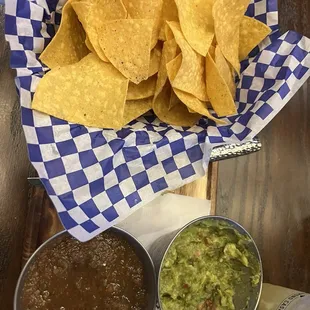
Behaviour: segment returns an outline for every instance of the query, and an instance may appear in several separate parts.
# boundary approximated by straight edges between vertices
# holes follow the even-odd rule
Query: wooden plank
[[[180,188],[173,191],[176,194],[187,196],[189,196],[197,198],[206,199],[207,195],[207,183],[208,183],[207,179],[207,175],[191,183],[185,185]]]
[[[210,214],[212,215],[216,215],[216,202],[217,196],[218,172],[219,162],[215,162],[209,165],[208,183],[209,183],[207,194],[208,194],[207,199],[209,199],[211,202],[211,207]]]
[[[28,211],[25,228],[24,237],[22,259],[22,267],[25,264],[36,249],[39,243],[38,241],[40,224],[41,222],[42,211],[44,204],[44,200],[45,192],[43,188],[39,187],[31,187],[29,190],[29,196]]]
[[[0,163],[1,167],[0,172],[0,247],[0,308],[4,310],[8,310],[13,308],[13,296],[16,282],[20,272],[24,230],[27,211],[28,191],[27,177],[29,164],[27,157],[26,145],[20,122],[20,109],[14,81],[15,72],[9,68],[9,49],[4,37],[4,7],[0,5],[0,105],[1,109],[0,118],[0,130],[1,134],[0,145]]]
[[[255,154],[226,161],[220,162],[219,167],[219,179],[217,205],[217,214],[225,215],[241,223],[253,236],[257,243],[262,256],[264,268],[264,281],[304,291],[310,292],[310,197],[309,193],[310,185],[310,82],[309,80],[272,122],[263,131],[259,136],[263,146],[262,150]],[[280,10],[280,20],[282,30],[293,29],[303,34],[310,36],[310,0],[305,0],[279,0]]]

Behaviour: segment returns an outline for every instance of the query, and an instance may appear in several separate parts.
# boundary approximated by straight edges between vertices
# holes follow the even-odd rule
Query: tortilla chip
[[[205,59],[200,55],[195,52],[190,46],[182,34],[181,29],[179,23],[175,22],[167,22],[171,29],[174,35],[176,41],[182,52],[182,56],[183,58],[182,63],[177,75],[174,80],[172,85],[173,87],[191,94],[203,101],[207,100],[206,86],[205,81]]]
[[[99,43],[105,54],[110,61],[122,74],[133,82],[137,84],[149,77],[150,54],[151,48],[152,25],[153,25],[152,21],[148,19],[122,19],[120,20],[107,21],[99,30],[100,36]]]
[[[220,47],[222,52],[225,57],[233,67],[236,72],[240,75],[239,48],[239,31],[241,22],[243,19],[246,10],[251,0],[217,0],[214,4],[213,9],[213,13],[215,33],[217,42]]]
[[[103,20],[112,20],[126,18],[127,16],[127,11],[122,1],[123,0],[96,0],[93,8],[93,12],[92,13],[96,16],[94,16],[98,23]]]
[[[143,99],[151,97],[154,95],[157,78],[156,76],[151,76],[150,78],[144,81],[143,81],[137,85],[131,82],[129,83],[127,96],[127,100],[132,100]]]
[[[111,64],[103,62],[94,54],[90,54],[77,63],[63,67],[57,67],[53,69],[44,76],[37,87],[32,104],[32,108],[36,110],[71,122],[93,127],[106,128],[112,128],[116,129],[122,126],[122,122],[128,86],[128,80],[117,70]]]
[[[228,86],[223,78],[220,74],[212,57],[208,54],[206,58],[206,80],[208,96],[211,103],[212,107],[219,117],[224,116],[232,115],[237,113],[235,103]]]
[[[151,52],[149,69],[148,76],[151,76],[157,73],[159,69],[161,58],[162,48],[158,45],[156,45],[154,49]]]
[[[64,66],[76,63],[86,56],[89,52],[85,44],[86,35],[84,31],[72,6],[72,1],[69,0],[63,8],[62,13],[62,18],[60,26],[57,32],[52,40],[42,53],[39,58],[42,62],[50,68],[54,68],[58,66]]]
[[[151,47],[152,48],[155,46],[158,40],[161,23],[162,8],[163,4],[163,0],[123,0],[123,3],[127,10],[130,18],[135,19],[154,19],[152,26],[154,27],[153,29]]]
[[[158,77],[154,96],[154,100],[156,99],[157,95],[161,92],[163,88],[166,83],[168,77],[167,73],[166,64],[176,57],[177,50],[177,46],[176,41],[174,39],[164,42],[162,53],[161,61],[158,73]]]
[[[91,42],[90,41],[89,37],[86,35],[85,44],[89,50],[93,53],[97,53],[96,52]]]
[[[214,56],[215,63],[219,72],[219,73],[225,81],[231,93],[233,98],[235,98],[236,90],[236,86],[234,73],[232,69],[222,53],[219,46],[218,45],[215,49],[215,58]]]
[[[163,41],[168,40],[170,39],[166,37],[165,33],[165,29],[166,21],[179,21],[178,12],[176,5],[174,0],[163,0],[163,4],[161,20],[161,26],[159,35],[159,39]]]
[[[177,75],[182,63],[182,54],[180,54],[172,60],[166,65],[168,76],[169,79],[171,84],[173,84],[173,82],[175,79],[175,78]]]
[[[125,104],[124,114],[123,119],[123,124],[125,125],[139,117],[144,114],[152,108],[152,104],[153,98],[146,98],[148,99],[136,100],[127,100]]]
[[[164,122],[172,125],[181,126],[192,126],[202,117],[198,114],[193,114],[189,112],[186,106],[181,103],[176,105],[169,110],[169,105],[171,93],[171,88],[169,84],[170,83],[166,83],[162,91],[153,102],[153,110],[160,120]]]
[[[179,104],[183,104],[182,103],[179,98],[178,98],[173,90],[173,88],[171,91],[169,105],[169,110],[173,109],[173,108]],[[195,111],[194,113],[196,113]]]
[[[81,2],[74,1],[72,5],[87,34],[89,40],[94,50],[90,49],[91,51],[95,51],[98,56],[105,62],[109,62],[108,58],[105,55],[99,43],[99,39],[98,30],[105,21],[110,20],[126,18],[127,12],[121,1],[121,0],[112,1],[106,0],[100,0],[96,1],[92,1],[88,2],[80,1]]]
[[[176,5],[175,0],[163,0],[162,17],[164,21],[179,21],[177,6]]]
[[[241,22],[240,29],[240,34],[239,57],[240,60],[244,60],[257,45],[271,33],[271,29],[265,24],[261,22],[256,19],[244,16]]]
[[[173,89],[178,98],[189,108],[197,113],[201,115],[207,116],[210,119],[218,123],[225,124],[225,122],[216,118],[217,117],[212,116],[209,110],[208,109],[206,102],[203,102],[198,99],[192,95],[181,91],[177,89]]]
[[[212,44],[209,50],[209,54],[212,58],[215,62],[215,52],[216,44],[214,47]]]
[[[164,28],[165,36],[166,40],[169,40],[174,39],[174,35],[171,29],[170,30],[170,26],[166,23],[165,22]]]
[[[215,0],[175,0],[178,10],[181,28],[185,38],[192,48],[198,53],[205,57],[212,43],[214,36],[214,24],[212,14],[212,8]]]

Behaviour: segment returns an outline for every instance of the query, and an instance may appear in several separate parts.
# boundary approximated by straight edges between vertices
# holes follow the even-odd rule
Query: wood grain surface
[[[24,227],[27,210],[28,187],[27,178],[29,164],[27,159],[26,146],[20,123],[20,110],[14,82],[15,72],[9,68],[9,49],[4,39],[4,9],[0,4],[0,130],[1,134],[0,143],[0,246],[0,310],[12,310],[13,295],[16,282],[20,272]]]
[[[218,193],[216,210],[217,214],[227,216],[241,223],[253,236],[261,252],[264,268],[264,280],[270,283],[310,292],[310,80],[302,88],[279,114],[262,132],[259,136],[263,145],[261,152],[247,156],[225,161],[219,163]],[[279,0],[280,8],[280,19],[282,31],[292,29],[310,37],[310,0]]]

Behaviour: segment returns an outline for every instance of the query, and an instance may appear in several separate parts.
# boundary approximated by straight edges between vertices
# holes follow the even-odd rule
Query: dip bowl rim
[[[35,250],[26,263],[22,269],[17,282],[15,289],[13,303],[13,310],[24,310],[19,307],[19,299],[20,299],[24,283],[24,279],[27,275],[29,269],[31,265],[37,258],[40,252],[51,244],[57,239],[66,236],[74,238],[68,231],[64,230],[57,233],[45,241]],[[100,234],[109,231],[114,232],[117,234],[123,235],[129,237],[126,239],[131,246],[134,242],[139,248],[140,246],[142,253],[143,251],[144,263],[147,259],[152,272],[151,276],[154,280],[153,286],[155,291],[148,294],[154,296],[151,301],[154,305],[155,309],[157,299],[157,295],[156,273],[153,261],[149,253],[139,240],[133,235],[127,231],[123,229],[118,227],[113,226]],[[148,284],[150,283],[146,283],[147,288],[152,286]],[[136,249],[134,247],[135,253],[137,253]],[[146,272],[150,272],[150,270],[146,270]]]
[[[254,240],[250,234],[242,225],[235,221],[229,218],[223,216],[213,215],[209,215],[207,216],[202,216],[195,219],[189,222],[179,229],[176,234],[170,242],[167,247],[161,259],[160,266],[158,272],[157,289],[158,297],[158,303],[161,310],[163,310],[160,293],[160,277],[164,261],[167,254],[171,246],[177,237],[187,228],[193,224],[200,221],[210,219],[217,220],[221,220],[228,223],[236,226],[246,234],[250,239],[253,245],[256,252],[255,255],[259,261],[260,273],[259,291],[257,297],[256,303],[254,309],[249,310],[257,310],[258,306],[262,292],[263,280],[263,268],[261,256],[257,246]]]

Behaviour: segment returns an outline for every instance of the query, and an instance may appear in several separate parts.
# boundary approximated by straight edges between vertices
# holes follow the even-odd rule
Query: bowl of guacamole
[[[162,310],[256,310],[262,287],[262,267],[259,253],[253,240],[243,227],[233,221],[226,218],[213,216],[201,218],[190,223],[180,230],[170,244],[162,260],[159,272],[158,287],[159,301]]]

